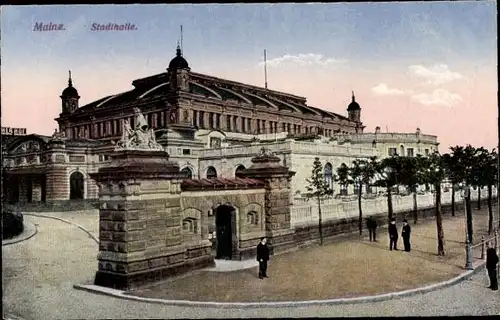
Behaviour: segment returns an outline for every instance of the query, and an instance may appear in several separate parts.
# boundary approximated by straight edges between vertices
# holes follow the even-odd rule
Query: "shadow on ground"
[[[461,217],[447,217],[443,222],[445,233],[445,248],[446,256],[437,256],[436,226],[434,221],[426,221],[412,227],[412,252],[389,251],[388,238],[385,228],[379,229],[379,242],[370,242],[365,238],[344,241],[323,246],[313,246],[273,257],[269,264],[269,279],[259,280],[257,276],[257,268],[222,273],[218,272],[196,271],[189,276],[171,280],[152,286],[128,292],[127,294],[145,297],[178,300],[231,302],[264,302],[345,298],[380,294],[411,289],[451,279],[464,272],[465,260],[465,248],[462,243],[465,232],[465,220]],[[479,226],[477,233],[488,220],[487,211],[475,212],[475,226]],[[402,241],[398,245],[402,250]]]

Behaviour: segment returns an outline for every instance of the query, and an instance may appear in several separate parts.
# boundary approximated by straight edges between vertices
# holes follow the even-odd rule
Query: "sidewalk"
[[[256,267],[230,272],[212,272],[208,270],[195,271],[192,275],[170,280],[148,288],[128,292],[128,294],[145,297],[174,300],[229,302],[264,302],[346,298],[379,294],[405,290],[419,287],[451,279],[464,272],[465,258],[464,240],[465,236],[465,222],[463,217],[448,217],[443,220],[445,239],[445,257],[437,257],[436,225],[433,220],[412,227],[412,252],[396,251],[389,251],[387,228],[379,228],[378,242],[374,243],[364,239],[350,240],[323,246],[315,246],[273,257],[269,264],[269,279],[259,280],[257,276],[258,271]],[[474,212],[475,230],[478,239],[487,225],[487,209],[480,212]],[[397,247],[403,249],[401,238]],[[398,230],[403,226],[399,223]]]

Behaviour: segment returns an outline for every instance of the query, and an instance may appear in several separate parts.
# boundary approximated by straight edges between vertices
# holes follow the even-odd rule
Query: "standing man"
[[[398,233],[395,218],[392,218],[389,225],[388,232],[389,230],[390,244],[390,249],[392,252],[393,248],[397,251],[398,249],[397,250]]]
[[[371,215],[367,220],[367,227],[369,231],[369,234],[370,242],[376,242],[376,234],[377,222]]]
[[[499,259],[495,249],[496,248],[490,247],[487,249],[486,256],[486,266],[488,273],[489,278],[490,280],[490,284],[489,288],[493,290],[498,290],[497,268],[497,266]]]
[[[269,258],[269,249],[267,245],[267,239],[266,237],[262,237],[260,242],[257,247],[257,260],[259,263],[259,279],[268,278],[267,273],[267,265]]]
[[[411,248],[410,240],[411,228],[407,222],[406,218],[403,222],[402,235],[403,240],[404,244],[404,249],[406,252],[410,252]]]

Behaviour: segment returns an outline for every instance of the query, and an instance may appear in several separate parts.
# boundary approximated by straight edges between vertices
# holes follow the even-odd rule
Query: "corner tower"
[[[188,83],[189,79],[189,75],[190,69],[188,63],[184,57],[181,49],[178,43],[176,51],[176,55],[170,62],[167,71],[169,75],[170,83],[170,89],[174,91],[180,90],[185,91],[189,90],[189,85]]]
[[[62,114],[70,114],[77,110],[79,106],[79,99],[80,97],[76,88],[73,87],[72,79],[71,75],[71,71],[69,71],[68,88],[64,89],[60,97],[62,102]]]
[[[361,121],[361,117],[360,119],[361,113],[361,109],[359,104],[355,101],[355,96],[353,91],[352,94],[352,101],[348,106],[347,110],[348,112],[348,116],[349,120],[360,123]]]

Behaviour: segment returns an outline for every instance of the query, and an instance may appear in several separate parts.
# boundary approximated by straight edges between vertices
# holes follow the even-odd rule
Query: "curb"
[[[118,298],[143,302],[169,305],[199,307],[239,308],[266,307],[296,307],[320,305],[332,305],[351,304],[377,302],[427,293],[448,287],[470,278],[473,275],[481,270],[486,266],[484,261],[474,269],[463,273],[453,279],[419,288],[396,292],[378,295],[353,298],[345,298],[322,300],[292,301],[276,302],[210,302],[179,300],[170,300],[140,297],[128,295],[124,291],[93,285],[73,285],[74,289],[101,294]]]
[[[99,239],[95,237],[92,233],[80,225],[77,224],[68,220],[48,215],[35,214],[31,213],[23,213],[24,216],[31,216],[43,218],[47,218],[61,221],[68,224],[72,225],[80,229],[86,233],[98,244],[99,244]]]
[[[23,221],[24,229],[22,233],[18,236],[12,239],[10,239],[2,240],[2,246],[10,245],[22,242],[27,240],[31,238],[36,235],[38,231],[36,225],[28,221]]]

